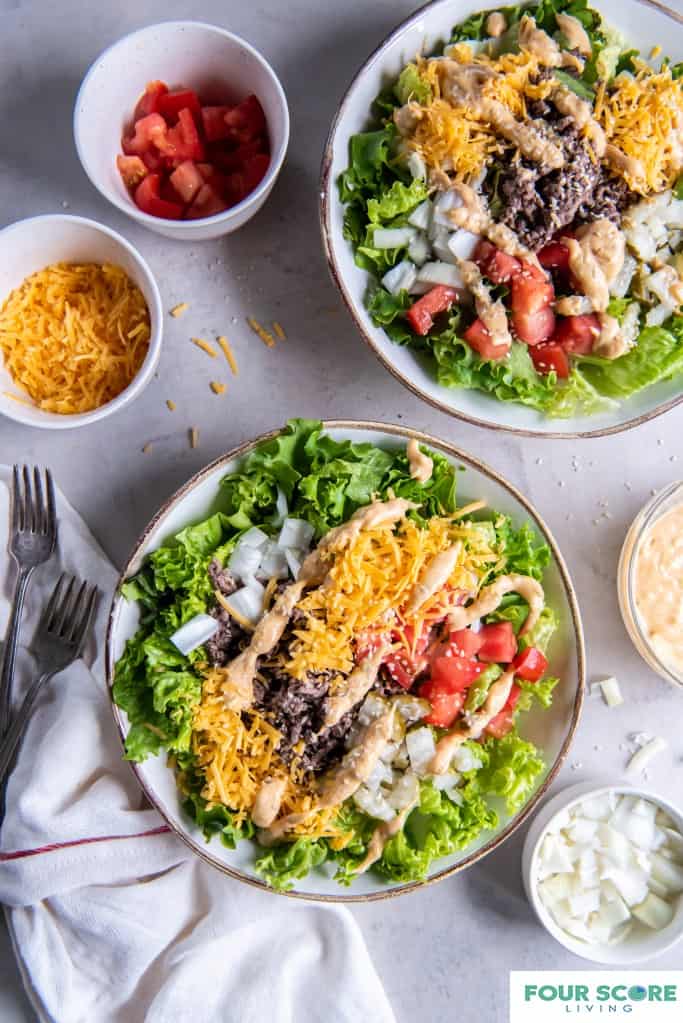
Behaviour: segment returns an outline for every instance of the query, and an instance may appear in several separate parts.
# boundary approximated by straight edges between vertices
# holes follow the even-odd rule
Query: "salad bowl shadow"
[[[492,801],[500,816],[499,826],[481,835],[470,847],[436,862],[426,880],[395,884],[368,873],[357,878],[350,889],[340,888],[325,865],[310,872],[288,895],[306,899],[346,902],[385,898],[409,892],[463,870],[499,846],[530,815],[560,769],[573,738],[581,712],[585,681],[585,659],[582,623],[572,582],[557,544],[537,511],[520,492],[487,466],[442,440],[398,426],[366,422],[335,421],[322,424],[333,439],[369,442],[389,450],[402,449],[411,437],[439,452],[458,468],[459,504],[468,499],[482,499],[494,510],[510,516],[518,526],[527,520],[547,544],[552,556],[544,578],[548,602],[558,613],[560,625],[549,650],[550,671],[561,678],[550,710],[529,711],[520,730],[523,737],[535,743],[544,759],[546,767],[527,803],[512,817]],[[137,630],[140,610],[121,596],[120,585],[139,570],[146,556],[188,524],[200,522],[215,510],[220,479],[238,468],[242,460],[259,444],[278,436],[278,429],[232,450],[196,474],[163,505],[139,538],[123,568],[110,611],[106,639],[106,675],[111,692],[116,665],[127,641]],[[130,765],[146,795],[174,831],[199,857],[225,874],[265,890],[270,890],[253,869],[254,843],[246,840],[229,850],[216,839],[207,844],[198,825],[184,812],[174,773],[163,755]],[[113,713],[122,741],[130,728],[126,714],[112,702]]]
[[[683,403],[682,378],[663,380],[599,413],[552,419],[537,410],[480,391],[446,387],[438,382],[433,358],[407,345],[394,343],[381,327],[374,323],[366,306],[366,296],[373,277],[355,264],[352,246],[344,235],[345,208],[338,193],[338,179],[349,163],[349,140],[353,135],[370,129],[375,122],[371,115],[372,104],[380,92],[397,79],[403,67],[419,53],[430,53],[446,43],[454,26],[476,12],[501,8],[492,0],[432,0],[403,21],[380,44],[357,71],[342,98],[330,129],[321,164],[319,215],[322,238],[329,272],[362,338],[385,368],[417,397],[450,416],[478,426],[525,436],[567,439],[602,437],[637,427]],[[683,15],[659,0],[593,0],[592,5],[646,56],[654,46],[663,44],[678,60],[683,53]]]

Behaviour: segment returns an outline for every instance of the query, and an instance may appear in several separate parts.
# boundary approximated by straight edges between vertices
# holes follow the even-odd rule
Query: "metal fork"
[[[17,645],[25,596],[31,576],[35,568],[49,559],[54,550],[57,538],[57,525],[54,486],[50,469],[45,469],[45,495],[39,468],[34,466],[32,475],[27,465],[20,470],[16,464],[13,469],[9,550],[18,567],[18,572],[9,623],[5,639],[0,677],[0,738],[6,731],[9,724],[11,704],[11,694]]]
[[[43,613],[32,645],[37,661],[40,673],[29,689],[0,746],[0,788],[12,764],[15,752],[25,732],[35,701],[45,685],[54,675],[63,670],[80,657],[89,629],[98,594],[97,587],[84,581],[80,585],[75,576],[68,577],[63,572]]]

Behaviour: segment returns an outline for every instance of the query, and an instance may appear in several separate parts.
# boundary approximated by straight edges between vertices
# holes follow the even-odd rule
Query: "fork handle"
[[[6,777],[10,770],[13,763],[15,754],[24,734],[36,700],[44,685],[52,676],[55,672],[43,673],[33,682],[8,730],[0,743],[0,788],[2,788]]]
[[[11,693],[14,675],[16,652],[25,597],[28,584],[34,568],[21,568],[18,573],[7,632],[5,637],[2,662],[2,666],[0,670],[0,738],[6,734],[9,725],[11,708]]]

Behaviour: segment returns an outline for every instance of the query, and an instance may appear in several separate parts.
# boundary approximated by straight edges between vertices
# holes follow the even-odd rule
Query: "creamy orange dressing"
[[[654,651],[663,663],[679,672],[683,669],[683,502],[668,511],[650,526],[640,544],[635,563],[635,601],[642,627]]]

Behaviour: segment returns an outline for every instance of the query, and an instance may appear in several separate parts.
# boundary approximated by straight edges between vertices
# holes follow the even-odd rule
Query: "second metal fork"
[[[73,575],[67,584],[64,573],[60,578],[44,611],[32,644],[40,673],[29,689],[7,732],[0,742],[0,788],[11,766],[16,750],[22,738],[38,695],[50,679],[80,657],[88,632],[97,598],[97,588],[83,581],[77,590],[78,582]]]
[[[0,738],[6,731],[10,720],[11,694],[17,644],[25,596],[30,578],[35,568],[49,559],[55,547],[57,535],[54,486],[49,468],[45,473],[45,494],[39,468],[35,467],[32,474],[27,466],[23,466],[22,472],[16,464],[13,469],[9,550],[18,567],[18,573],[7,632],[5,638],[0,677]]]

